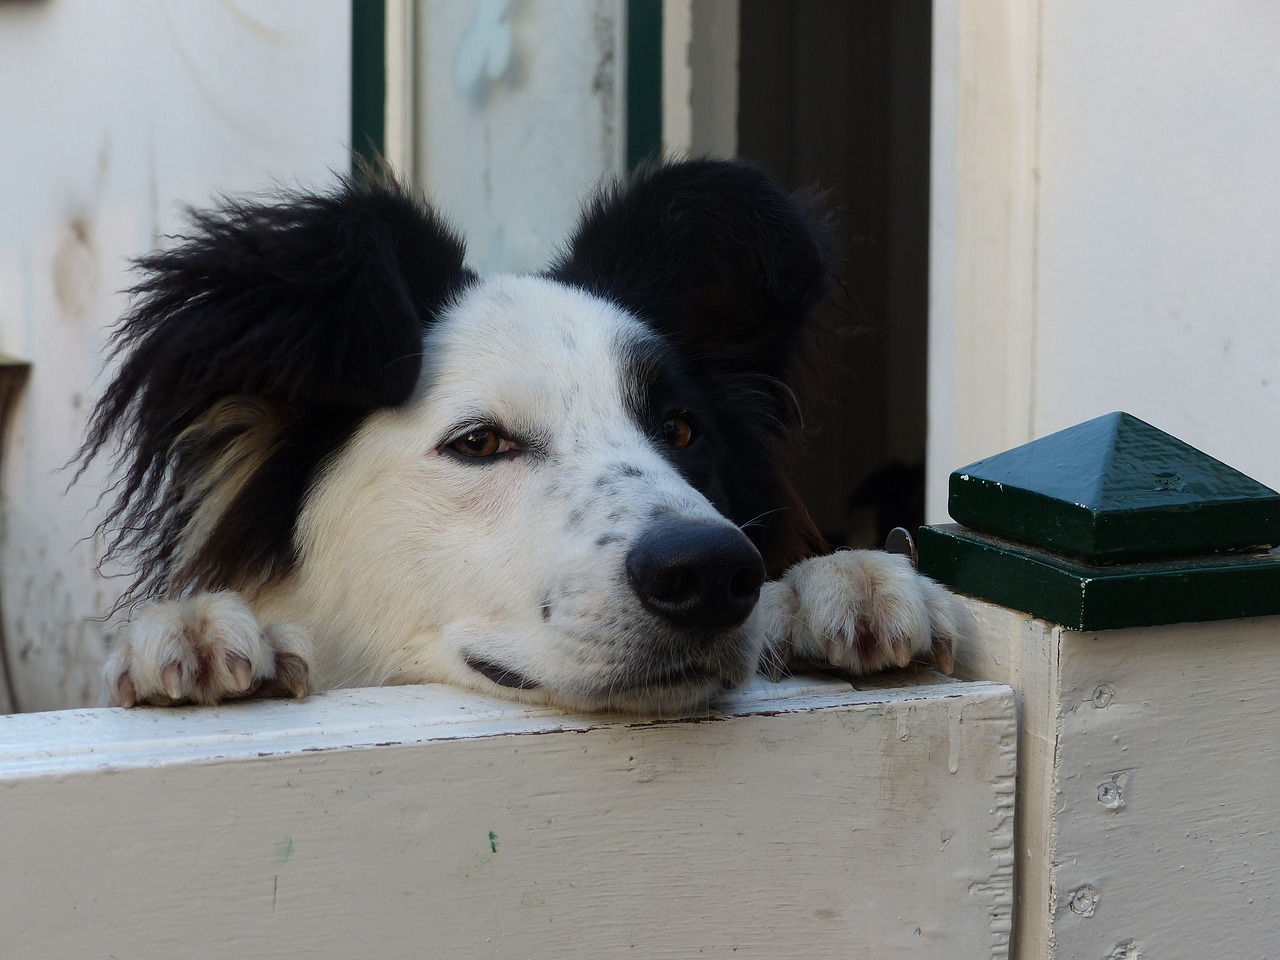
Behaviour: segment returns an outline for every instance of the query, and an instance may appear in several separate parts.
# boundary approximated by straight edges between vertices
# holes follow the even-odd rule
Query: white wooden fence
[[[475,697],[443,686],[338,691],[299,702],[257,702],[212,709],[79,710],[0,717],[0,957],[9,958],[172,957],[697,957],[1143,958],[1280,956],[1280,763],[1276,763],[1280,616],[1095,632],[1073,631],[990,603],[967,601],[975,632],[957,667],[979,681],[953,681],[922,670],[851,684],[821,677],[757,683],[712,713],[681,719],[574,716]]]
[[[760,681],[710,714],[679,720],[571,716],[482,699],[440,686],[341,691],[298,702],[257,702],[212,709],[80,710],[0,717],[0,956],[18,958],[203,957],[687,958],[701,956],[778,958],[870,957],[1005,958],[1012,911],[1015,736],[1013,692],[1001,683],[950,681],[923,670],[855,686],[831,679]]]

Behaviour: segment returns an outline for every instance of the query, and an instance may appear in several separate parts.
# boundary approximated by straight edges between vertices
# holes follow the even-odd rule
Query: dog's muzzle
[[[672,707],[694,702],[716,689],[735,686],[743,680],[735,672],[753,670],[753,664],[737,663],[726,647],[741,647],[735,631],[753,612],[766,576],[763,559],[748,538],[728,521],[663,519],[653,522],[631,544],[625,556],[625,568],[630,587],[642,607],[666,625],[663,653],[634,651],[634,658],[616,663],[617,669],[598,679],[599,689],[587,694],[573,692],[570,696],[591,708],[632,698],[627,710],[651,706],[645,691],[686,691]],[[473,651],[464,654],[467,666],[499,686],[530,691],[543,686],[537,679]]]
[[[766,575],[762,558],[748,538],[737,528],[722,522],[674,520],[653,523],[632,545],[626,557],[626,569],[632,588],[644,607],[676,627],[686,630],[712,631],[736,627],[745,621],[756,605]]]

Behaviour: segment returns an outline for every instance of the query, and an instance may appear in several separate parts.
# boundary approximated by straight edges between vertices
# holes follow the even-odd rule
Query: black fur
[[[241,588],[287,570],[293,561],[291,536],[302,499],[318,467],[372,411],[408,401],[420,375],[423,329],[472,278],[464,266],[464,245],[433,213],[386,177],[366,172],[324,196],[286,195],[273,202],[229,201],[213,212],[190,212],[194,232],[174,248],[138,260],[144,279],[133,289],[134,307],[115,330],[112,353],[123,361],[91,417],[87,439],[80,453],[81,471],[114,436],[122,440],[114,504],[102,526],[112,529],[107,557],[126,551],[138,555],[138,578],[127,596],[161,596],[193,589]],[[183,494],[236,438],[237,428],[179,438],[221,400],[247,396],[269,405],[279,426],[269,456],[185,568],[173,569],[181,537],[192,511],[182,506]]]
[[[757,167],[738,161],[694,160],[675,164],[642,166],[628,182],[606,190],[588,207],[568,247],[548,274],[613,300],[645,320],[677,349],[687,370],[708,395],[722,433],[717,458],[723,464],[724,506],[729,518],[744,525],[765,558],[771,578],[802,558],[826,551],[825,544],[790,482],[790,466],[800,429],[800,400],[811,377],[806,359],[818,326],[818,308],[831,292],[831,225],[808,198],[789,194]]]
[[[386,177],[366,172],[326,196],[288,194],[273,202],[229,201],[213,212],[192,212],[193,232],[170,250],[143,258],[133,307],[115,331],[113,354],[121,364],[94,412],[80,457],[81,470],[115,439],[121,442],[105,560],[127,552],[136,562],[137,578],[121,602],[203,589],[252,590],[291,569],[297,513],[319,469],[372,411],[409,401],[421,371],[424,330],[474,277],[464,266],[464,246],[434,213]],[[672,378],[648,372],[653,391],[692,397],[708,442],[679,457],[681,468],[757,543],[771,575],[826,548],[790,482],[790,462],[799,428],[801,388],[811,380],[804,361],[831,283],[829,225],[805,198],[789,195],[761,171],[741,162],[698,160],[642,167],[628,182],[606,190],[589,205],[567,250],[549,269],[549,276],[611,299],[644,319],[670,346],[640,366],[672,368]],[[192,551],[185,540],[213,466],[253,430],[266,431],[267,443],[255,443],[254,472]],[[231,398],[251,398],[234,416],[209,416]],[[646,414],[660,424],[664,409]]]

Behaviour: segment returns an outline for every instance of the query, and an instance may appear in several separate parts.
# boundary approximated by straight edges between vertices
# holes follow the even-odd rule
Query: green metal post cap
[[[950,512],[961,525],[922,527],[918,540],[920,571],[957,590],[1039,616],[1079,631],[1280,614],[1280,552],[1269,549],[1280,542],[1280,494],[1125,412],[1112,413],[973,464],[951,474]]]
[[[1092,563],[1123,562],[1215,553],[1280,544],[1280,494],[1132,415],[1117,411],[966,466],[950,475],[949,511],[953,519],[968,527]]]

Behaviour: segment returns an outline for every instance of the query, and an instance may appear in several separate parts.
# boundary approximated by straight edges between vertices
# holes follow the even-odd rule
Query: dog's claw
[[[279,653],[276,658],[276,674],[274,682],[280,693],[299,699],[306,697],[310,691],[309,670],[306,662],[302,657],[289,653]]]
[[[299,699],[306,697],[310,692],[310,670],[306,653],[310,645],[305,633],[295,626],[287,624],[278,624],[267,627],[266,634],[274,650],[274,676],[257,691],[260,696],[288,697]]]
[[[825,652],[827,660],[830,665],[838,667],[843,665],[846,658],[847,641],[842,630],[841,631],[827,639]]]
[[[953,642],[950,637],[934,637],[932,648],[935,664],[938,670],[947,675],[951,675],[954,670],[954,657]]]
[[[285,623],[263,627],[240,597],[229,593],[208,593],[177,601],[163,601],[141,611],[133,621],[121,627],[120,639],[102,670],[107,702],[129,707],[144,703],[166,706],[181,704],[211,705],[254,695],[304,697],[310,692],[308,660],[311,653],[311,640],[302,628]]]
[[[251,663],[247,658],[240,656],[232,656],[228,662],[228,668],[235,685],[234,692],[243,692],[249,690],[253,679],[253,672]]]
[[[893,663],[900,668],[905,668],[911,663],[912,657],[912,645],[909,637],[895,637],[891,645],[893,657]]]
[[[130,678],[126,675],[121,677],[116,687],[116,698],[119,702],[120,706],[126,709],[134,707],[137,702],[137,696],[136,689]]]
[[[768,614],[783,621],[784,626],[771,625],[772,633],[786,638],[782,660],[828,665],[856,673],[907,667],[914,661],[933,661],[941,672],[950,673],[954,668],[953,644],[963,642],[963,625],[955,599],[936,583],[917,574],[906,557],[861,550],[837,552],[803,561],[784,573],[783,582],[789,590],[776,590],[769,594],[775,605]]]
[[[166,695],[173,700],[179,700],[183,697],[182,684],[182,672],[179,664],[171,662],[165,665],[161,673],[161,685]]]

